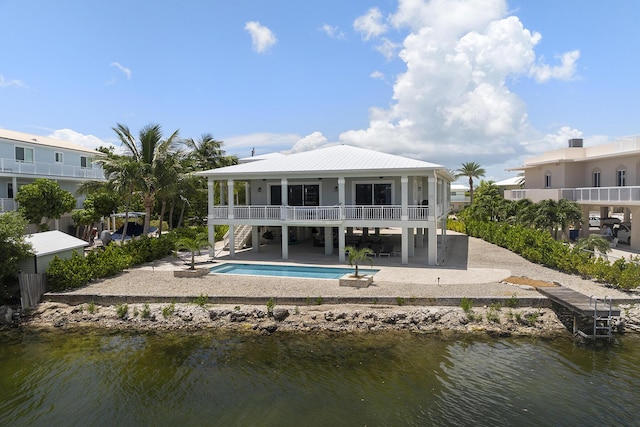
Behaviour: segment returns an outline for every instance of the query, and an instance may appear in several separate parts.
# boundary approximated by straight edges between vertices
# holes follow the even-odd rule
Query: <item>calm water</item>
[[[278,265],[272,264],[247,264],[225,263],[220,265],[210,268],[210,273],[225,274],[250,275],[267,276],[308,278],[329,279],[338,279],[344,275],[354,273],[354,268],[321,267],[313,266]],[[360,268],[358,274],[376,274],[379,270],[374,269],[364,269]]]
[[[277,334],[271,336],[231,335],[210,332],[188,333],[136,333],[11,331],[0,335],[0,421],[2,425],[92,425],[325,426],[428,426],[433,425],[548,426],[640,425],[640,337],[624,336],[610,348],[587,348],[574,345],[571,340],[446,339],[406,334],[303,335]]]

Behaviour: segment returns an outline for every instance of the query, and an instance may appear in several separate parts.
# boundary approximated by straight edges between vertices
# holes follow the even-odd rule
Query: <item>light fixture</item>
[[[258,187],[257,191],[260,192],[262,192],[262,187]]]
[[[337,184],[334,188],[334,191],[337,192],[339,188],[338,188]]]

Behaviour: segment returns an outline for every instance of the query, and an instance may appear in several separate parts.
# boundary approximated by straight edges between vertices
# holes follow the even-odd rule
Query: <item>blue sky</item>
[[[227,152],[242,157],[276,151],[302,151],[328,144],[344,143],[425,160],[457,170],[463,162],[476,161],[487,170],[486,179],[500,180],[515,175],[504,169],[521,165],[527,156],[566,146],[568,138],[583,137],[587,146],[638,133],[634,108],[639,96],[636,21],[640,7],[638,0],[622,0],[610,3],[593,0],[534,1],[472,0],[398,0],[348,1],[338,0],[154,1],[0,0],[0,127],[26,133],[58,137],[91,147],[118,143],[111,128],[121,122],[135,133],[149,123],[161,123],[166,136],[178,128],[185,139],[207,133],[222,141]]]

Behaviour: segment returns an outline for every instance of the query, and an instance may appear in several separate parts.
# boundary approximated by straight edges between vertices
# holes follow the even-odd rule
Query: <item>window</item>
[[[600,187],[601,185],[601,173],[599,172],[594,172],[593,175],[593,187]]]
[[[13,185],[12,183],[7,183],[7,196],[9,199],[13,199],[14,198],[14,194]]]
[[[617,186],[625,186],[626,184],[626,171],[623,169],[617,171]]]
[[[87,157],[83,156],[80,157],[81,168],[88,169],[92,168],[92,166],[91,159]]]
[[[355,203],[358,205],[392,205],[392,183],[380,183],[378,184],[356,184],[355,189],[356,195],[356,199]]]
[[[34,158],[33,153],[33,149],[29,148],[21,147],[15,147],[15,158],[17,162],[29,163],[33,163]]]
[[[54,154],[55,162],[58,163],[62,163],[63,161],[63,153],[61,152],[55,152]]]
[[[288,200],[287,204],[291,206],[320,206],[319,197],[319,184],[314,184],[304,185],[300,184],[298,185],[288,185],[287,188],[288,193],[287,200]],[[280,185],[271,186],[271,205],[281,205],[281,200],[282,189]]]
[[[551,173],[546,173],[545,176],[545,188],[551,188]]]

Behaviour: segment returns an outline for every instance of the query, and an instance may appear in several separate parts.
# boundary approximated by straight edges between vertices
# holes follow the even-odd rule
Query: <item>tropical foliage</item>
[[[467,162],[462,164],[461,168],[456,171],[456,177],[468,177],[469,188],[470,198],[470,202],[473,203],[473,195],[474,191],[473,186],[473,178],[480,178],[484,176],[486,172],[479,163],[475,162]]]
[[[15,198],[19,205],[19,211],[29,222],[37,225],[42,232],[48,230],[48,225],[44,219],[59,219],[63,214],[71,211],[75,206],[76,202],[72,193],[61,188],[59,184],[49,179],[38,178],[31,183],[20,187]]]
[[[359,264],[364,261],[368,261],[371,265],[372,263],[371,256],[375,255],[374,254],[373,250],[367,247],[361,248],[357,248],[353,246],[345,246],[345,251],[348,255],[348,264],[355,267],[354,275],[356,278],[360,277],[359,272]]]
[[[0,295],[0,301],[8,299],[12,297],[14,293],[8,289],[9,283],[14,282],[19,260],[28,256],[31,251],[31,245],[25,241],[24,232],[28,222],[18,212],[13,211],[0,214],[0,255]]]
[[[184,236],[177,239],[175,245],[177,251],[184,250],[190,251],[191,256],[190,267],[191,271],[195,269],[195,257],[196,253],[199,255],[202,248],[207,247],[211,247],[211,243],[208,241],[208,237],[206,233],[200,233],[194,236]]]

